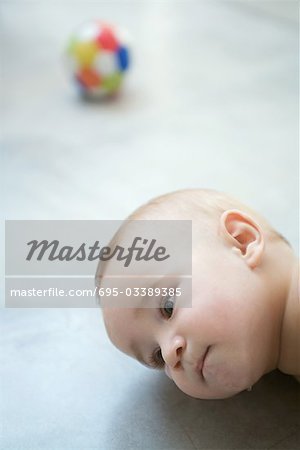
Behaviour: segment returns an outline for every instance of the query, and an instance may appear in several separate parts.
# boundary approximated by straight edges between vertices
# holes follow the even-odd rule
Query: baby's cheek
[[[171,374],[169,367],[165,364],[164,370],[166,375],[172,380],[174,379],[172,377]]]
[[[208,364],[205,370],[205,376],[213,388],[214,387],[220,389],[223,393],[227,393],[233,395],[245,389],[247,385],[244,372],[243,370],[236,367],[233,370],[231,365],[221,364],[216,364],[211,367]]]
[[[210,345],[220,340],[223,340],[224,334],[227,334],[227,328],[232,329],[230,322],[231,317],[226,306],[220,302],[218,302],[204,305],[193,310],[186,325],[186,329],[188,330],[188,334],[192,337],[201,338],[202,343]]]

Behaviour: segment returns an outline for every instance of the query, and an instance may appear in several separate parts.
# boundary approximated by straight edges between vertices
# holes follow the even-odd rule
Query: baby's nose
[[[183,337],[179,336],[175,336],[175,337],[171,339],[162,346],[161,347],[162,355],[166,365],[170,369],[172,369],[180,367],[182,355],[183,351],[185,347],[185,341]],[[166,371],[169,369],[165,369],[168,376],[170,376],[170,374]]]

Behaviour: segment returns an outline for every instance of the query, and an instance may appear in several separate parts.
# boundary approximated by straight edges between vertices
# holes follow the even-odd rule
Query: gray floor
[[[142,202],[158,194],[185,187],[213,187],[233,194],[258,209],[298,248],[298,22],[298,2],[257,2],[143,1],[2,1],[0,5],[1,99],[2,182],[4,186],[3,217],[7,219],[122,219]],[[161,374],[150,371],[123,356],[109,344],[104,331],[100,311],[83,309],[23,310],[1,309],[1,367],[3,428],[1,449],[181,449],[297,449],[300,444],[300,388],[293,379],[276,371],[266,376],[252,389],[226,401],[202,401],[188,398]],[[103,104],[85,103],[79,100],[65,72],[62,53],[69,34],[79,22],[93,17],[100,17],[128,27],[133,37],[133,65],[122,94],[115,100]]]

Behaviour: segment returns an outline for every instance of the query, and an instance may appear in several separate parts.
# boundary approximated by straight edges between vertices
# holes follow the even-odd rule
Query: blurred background
[[[0,5],[1,121],[1,174],[3,219],[122,219],[142,203],[153,197],[176,189],[202,187],[219,189],[235,196],[258,210],[298,249],[298,170],[298,59],[298,1],[179,1],[173,0],[99,1],[1,0]],[[160,374],[150,372],[113,349],[105,336],[100,312],[96,310],[1,310],[2,447],[8,449],[234,449],[299,449],[299,388],[294,380],[277,372],[267,375],[252,390],[225,401],[199,401],[186,397]],[[64,52],[71,33],[82,21],[99,18],[128,29],[132,38],[132,65],[120,94],[112,100],[100,103],[81,101],[67,71]]]

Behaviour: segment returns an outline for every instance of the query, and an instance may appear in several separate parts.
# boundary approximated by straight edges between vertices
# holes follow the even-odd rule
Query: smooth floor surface
[[[122,219],[135,208],[153,196],[185,187],[207,187],[227,191],[259,210],[298,250],[298,2],[264,2],[264,8],[256,8],[254,2],[146,1],[14,1],[0,1],[1,104],[1,146],[3,198],[3,219]],[[1,409],[3,426],[1,448],[19,450],[137,450],[144,449],[213,450],[254,449],[294,450],[300,447],[300,385],[292,378],[276,371],[265,376],[252,389],[227,400],[195,400],[181,393],[164,374],[148,370],[114,349],[105,334],[100,311],[96,309],[1,309]],[[99,104],[81,101],[67,74],[63,53],[69,35],[79,23],[95,16],[127,27],[132,36],[132,67],[121,94],[113,100]]]

